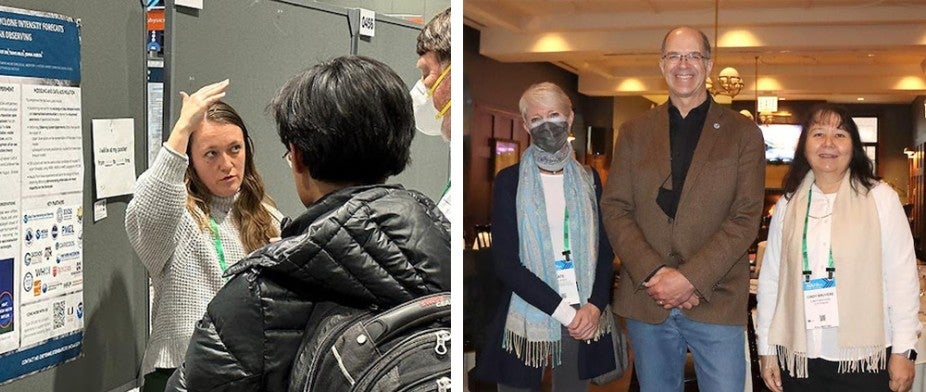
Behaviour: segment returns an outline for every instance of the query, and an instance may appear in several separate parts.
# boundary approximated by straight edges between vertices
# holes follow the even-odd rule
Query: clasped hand
[[[593,338],[598,329],[601,313],[600,309],[596,306],[590,303],[585,303],[577,312],[572,322],[568,327],[568,331],[573,338],[577,340],[588,340]]]
[[[662,267],[647,281],[643,283],[647,289],[647,293],[657,304],[665,309],[671,309],[676,307],[686,309],[690,309],[700,303],[700,300],[695,293],[695,288],[686,277],[675,268],[667,267]]]

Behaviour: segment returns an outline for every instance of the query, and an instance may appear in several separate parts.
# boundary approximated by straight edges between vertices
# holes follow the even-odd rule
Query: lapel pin
[[[713,125],[714,129],[720,129],[720,124],[718,123],[714,123]]]

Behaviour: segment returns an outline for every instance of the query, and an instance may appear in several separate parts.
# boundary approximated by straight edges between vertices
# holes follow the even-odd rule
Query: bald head
[[[671,30],[665,35],[661,45],[660,54],[665,56],[667,42],[670,36],[675,36],[693,34],[701,35],[700,36],[702,43],[702,47],[701,54],[708,58],[711,58],[712,48],[708,38],[704,33],[699,30],[689,26],[680,26]]]

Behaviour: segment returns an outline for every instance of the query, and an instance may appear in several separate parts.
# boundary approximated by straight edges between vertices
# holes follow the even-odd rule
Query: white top
[[[176,368],[182,363],[195,325],[204,316],[207,305],[224,283],[214,241],[210,229],[201,230],[195,219],[186,209],[186,192],[184,174],[188,165],[188,156],[175,152],[165,144],[160,150],[152,166],[138,178],[133,198],[127,206],[125,221],[127,235],[142,264],[146,267],[154,289],[151,313],[151,332],[140,369],[141,376],[157,368]],[[216,221],[227,265],[231,266],[246,255],[230,211],[235,200],[234,196],[225,198],[214,198],[210,205],[212,217]],[[265,205],[271,213],[277,225],[282,217],[277,210]]]
[[[551,261],[559,260],[563,258],[562,252],[565,250],[564,245],[564,226],[565,210],[564,177],[562,174],[549,174],[541,173],[541,178],[544,194],[548,224],[550,230],[551,246],[553,254],[549,256]],[[565,326],[570,325],[577,312],[566,299],[563,299],[551,316]]]
[[[877,210],[880,224],[882,247],[882,273],[883,285],[885,346],[893,346],[893,352],[901,352],[914,348],[920,327],[918,318],[919,302],[919,283],[912,237],[907,219],[897,195],[891,187],[881,181],[871,190]],[[760,273],[757,294],[758,305],[757,346],[760,355],[776,355],[775,347],[768,345],[768,334],[776,304],[781,257],[782,237],[782,225],[789,201],[782,196],[776,204],[769,230],[768,243]],[[807,239],[808,257],[813,279],[827,276],[825,269],[828,265],[832,222],[832,210],[837,194],[824,194],[816,185],[812,185],[813,196],[809,210]],[[858,359],[838,357],[837,328],[807,330],[807,358],[820,358],[831,361]]]

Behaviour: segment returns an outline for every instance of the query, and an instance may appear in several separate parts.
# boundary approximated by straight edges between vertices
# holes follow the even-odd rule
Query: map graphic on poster
[[[0,384],[58,365],[80,355],[84,329],[82,224],[84,212],[82,207],[84,175],[82,143],[82,119],[80,77],[80,36],[78,24],[72,17],[0,6],[0,325]]]

